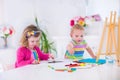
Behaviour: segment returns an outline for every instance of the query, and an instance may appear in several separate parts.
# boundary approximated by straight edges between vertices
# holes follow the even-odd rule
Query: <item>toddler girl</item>
[[[67,50],[65,54],[65,58],[72,59],[81,59],[83,56],[85,48],[86,49],[92,58],[96,58],[96,57],[90,47],[89,47],[84,39],[84,28],[78,24],[76,24],[71,28],[71,32],[70,35],[72,39],[72,40],[67,46]]]

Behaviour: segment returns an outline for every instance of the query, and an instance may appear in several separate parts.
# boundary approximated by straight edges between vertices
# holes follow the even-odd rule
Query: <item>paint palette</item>
[[[82,63],[80,62],[89,63],[94,63],[101,64],[105,64],[106,62],[106,60],[104,59],[99,59],[97,63],[96,61],[97,60],[92,58],[88,58],[86,59],[78,60],[78,62]]]

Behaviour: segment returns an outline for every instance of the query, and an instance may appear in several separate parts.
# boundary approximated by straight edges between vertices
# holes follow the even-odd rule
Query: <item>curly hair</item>
[[[72,34],[75,29],[80,30],[84,30],[84,27],[79,25],[80,24],[75,24],[71,29],[70,35],[71,34]]]
[[[40,28],[34,25],[30,25],[26,27],[23,32],[20,40],[21,46],[28,47],[28,38],[32,36],[37,37],[41,36],[41,30],[39,29]],[[33,35],[27,36],[28,32],[34,32],[32,31],[36,32],[34,31],[38,32],[34,34],[36,35]],[[39,43],[38,42],[38,44],[39,44]]]

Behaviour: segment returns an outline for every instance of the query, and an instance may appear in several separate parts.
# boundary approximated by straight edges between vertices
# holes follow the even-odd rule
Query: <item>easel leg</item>
[[[108,28],[108,32],[107,39],[106,51],[106,55],[110,54],[109,53],[109,48],[111,40],[110,41],[111,37],[110,39],[111,26],[109,24]]]
[[[108,19],[106,18],[103,31],[102,34],[102,36],[100,42],[98,51],[96,61],[97,62],[100,56],[102,48],[102,44],[103,44],[104,37],[106,30],[107,23]]]
[[[120,66],[120,17],[119,15],[118,22],[118,51],[117,56],[118,66]]]

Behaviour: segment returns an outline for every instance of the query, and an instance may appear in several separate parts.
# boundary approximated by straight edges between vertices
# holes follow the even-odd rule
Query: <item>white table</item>
[[[7,64],[10,64],[15,62],[16,58],[16,48],[2,48],[4,49],[0,49],[0,62]]]
[[[42,64],[34,65],[30,65],[23,67],[15,69],[0,73],[0,80],[120,80],[120,67],[115,66],[117,65],[106,64],[94,67],[87,69],[77,69],[77,70],[73,72],[69,72],[65,71],[66,72],[60,72],[53,70],[48,67],[48,65],[60,66],[64,66],[64,64],[72,63],[70,62],[72,61],[67,61],[60,63],[48,64],[47,61],[43,61],[43,62],[40,63]]]
[[[8,67],[9,69],[11,65],[12,67],[15,62],[16,58],[16,48],[11,48],[13,47],[9,48],[0,48],[0,72],[7,70],[8,70]]]

